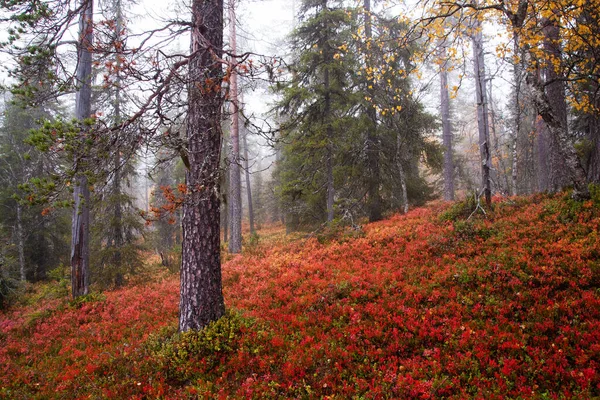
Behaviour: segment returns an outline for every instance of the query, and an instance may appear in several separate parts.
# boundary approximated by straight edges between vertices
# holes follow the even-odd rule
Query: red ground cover
[[[364,234],[342,234],[322,245],[316,238],[264,244],[226,262],[223,268],[226,303],[243,322],[223,342],[200,354],[177,350],[167,359],[144,343],[152,332],[154,340],[167,338],[177,321],[178,280],[175,276],[162,282],[105,293],[106,298],[74,308],[58,300],[0,314],[0,395],[9,398],[340,398],[580,398],[600,397],[600,252],[598,208],[591,202],[575,205],[562,199],[537,196],[529,199],[513,199],[496,204],[496,210],[488,219],[444,221],[438,217],[449,205],[437,204],[364,227]]]

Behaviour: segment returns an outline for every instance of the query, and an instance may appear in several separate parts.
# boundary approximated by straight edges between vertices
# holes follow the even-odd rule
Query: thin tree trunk
[[[275,202],[274,219],[275,222],[278,221],[285,226],[285,213],[282,209],[281,203],[280,199],[277,198]],[[276,143],[275,151],[276,169],[280,166],[282,161],[281,146],[279,143]],[[277,178],[277,184],[280,184],[280,178]]]
[[[333,221],[334,217],[334,199],[335,193],[333,175],[333,153],[330,144],[327,148],[326,164],[327,184],[327,222],[329,223]],[[328,129],[329,132],[332,129]]]
[[[489,81],[489,105],[491,129],[492,137],[494,148],[494,152],[498,160],[499,168],[497,172],[497,178],[498,186],[501,179],[500,174],[501,169],[503,181],[504,179],[505,191],[506,193],[510,193],[510,187],[508,171],[506,164],[504,160],[504,156],[500,147],[497,129],[496,128],[496,116],[494,104],[493,91],[492,93],[493,85],[491,78]]]
[[[441,59],[444,60],[444,64],[441,68],[440,73],[440,83],[442,128],[442,132],[444,151],[444,199],[448,201],[454,200],[454,173],[453,150],[452,146],[453,138],[450,117],[450,100],[448,82],[448,74],[446,64],[446,48],[442,47]]]
[[[22,282],[26,282],[26,271],[24,251],[24,236],[22,220],[22,208],[21,204],[17,203],[16,212],[17,210],[16,221],[16,229],[17,243],[19,263],[20,279]]]
[[[512,156],[511,179],[511,194],[514,196],[518,195],[518,139],[521,133],[522,106],[521,94],[522,82],[523,78],[522,73],[522,58],[519,46],[519,34],[515,30],[514,35],[514,56],[519,58],[515,60],[514,69],[515,90],[514,111],[514,131],[512,139]]]
[[[409,209],[406,180],[406,176],[404,168],[402,164],[402,142],[400,134],[397,134],[396,155],[395,154],[396,164],[400,181],[401,191],[401,200],[403,213],[407,213]]]
[[[250,177],[249,162],[248,148],[247,139],[248,130],[244,128],[243,130],[244,134],[243,133],[244,161],[245,177],[247,189],[247,193],[248,209],[250,229],[251,234],[255,234],[254,214],[252,194]]]
[[[333,128],[331,124],[331,101],[329,69],[325,67],[323,78],[324,100],[323,118],[326,128],[326,191],[327,189],[326,198],[327,222],[332,222],[334,218],[334,206],[335,192],[333,170]],[[323,58],[325,63],[330,62],[332,58],[327,35],[322,38]],[[321,0],[322,12],[327,11],[327,0]]]
[[[122,261],[121,250],[124,244],[123,229],[122,195],[121,184],[121,160],[119,148],[116,148],[114,156],[114,176],[113,187],[114,203],[113,240],[115,249],[114,258],[114,263],[117,270],[115,277],[115,285],[118,287],[123,284]],[[115,28],[116,32],[116,64],[117,66],[115,84],[116,84],[115,93],[114,118],[117,125],[121,123],[121,77],[120,73],[122,41],[121,34],[122,27],[121,0],[116,0],[116,24]]]
[[[79,173],[75,178],[73,194],[74,200],[74,207],[72,223],[71,262],[71,272],[72,294],[73,298],[88,294],[89,288],[89,246],[90,194],[87,177],[83,173]],[[75,116],[80,122],[91,116],[91,98],[92,90],[91,86],[92,72],[93,10],[93,0],[82,0],[82,8],[79,23],[79,38],[78,63],[76,76],[79,87],[76,96],[76,109]]]
[[[366,135],[365,148],[367,164],[368,178],[367,184],[368,192],[368,201],[367,206],[369,219],[370,223],[382,219],[382,202],[380,192],[380,184],[381,179],[380,175],[379,150],[380,145],[377,133],[377,121],[376,110],[368,103],[366,111],[368,121],[368,125],[366,129]],[[365,39],[368,44],[372,39],[371,0],[364,0],[363,4],[365,21]],[[370,89],[371,85],[368,81],[366,90],[370,98],[374,100],[374,89]],[[370,68],[372,63],[368,53],[366,63],[367,68]]]
[[[179,330],[201,329],[224,314],[225,310],[222,288],[220,249],[220,225],[219,167],[221,140],[221,93],[213,85],[220,85],[223,73],[221,64],[216,58],[221,58],[223,42],[223,0],[192,0],[192,22],[191,55],[189,63],[190,83],[189,81],[187,136],[190,167],[186,173],[186,180],[189,193],[183,206],[183,233]],[[215,82],[208,88],[206,82],[211,80]]]
[[[237,72],[234,67],[231,71],[229,95],[231,107],[231,137],[232,149],[230,169],[230,184],[229,201],[231,204],[231,215],[229,215],[231,235],[229,243],[229,251],[232,253],[240,253],[242,250],[242,211],[241,188],[240,154],[239,125],[239,113]],[[236,24],[235,7],[235,0],[230,0],[229,5],[229,11],[230,45],[232,54],[236,55],[237,49]]]
[[[472,39],[474,51],[474,62],[475,72],[478,124],[482,182],[482,188],[487,208],[491,207],[491,179],[490,175],[491,169],[490,138],[489,132],[488,111],[487,96],[485,86],[485,68],[482,27],[480,21],[476,20]]]
[[[222,216],[223,238],[223,242],[228,243],[229,241],[229,226],[230,204],[229,200],[230,180],[230,174],[229,169],[231,162],[231,151],[229,139],[230,132],[224,132],[221,151],[223,152],[223,172],[221,185],[222,191],[221,195],[222,203]]]

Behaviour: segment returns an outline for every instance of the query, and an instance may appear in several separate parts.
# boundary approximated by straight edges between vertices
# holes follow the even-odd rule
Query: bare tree
[[[480,153],[482,182],[482,190],[487,207],[491,207],[491,179],[490,175],[491,167],[490,136],[489,132],[488,107],[486,85],[486,78],[483,41],[482,25],[477,14],[474,18],[472,40],[473,46],[474,68],[475,76],[476,96],[478,123]]]

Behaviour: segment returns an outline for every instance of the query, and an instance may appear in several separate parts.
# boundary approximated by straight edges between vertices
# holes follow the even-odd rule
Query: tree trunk
[[[565,131],[566,136],[568,136],[567,107],[565,95],[565,84],[560,78],[554,66],[553,60],[560,60],[562,56],[562,51],[560,43],[560,32],[557,24],[549,19],[544,22],[544,40],[543,47],[546,53],[549,57],[544,68],[545,84],[545,90],[553,113]],[[554,192],[559,191],[569,184],[569,178],[563,167],[564,163],[560,140],[557,136],[551,135],[549,139],[549,144],[550,190]]]
[[[600,116],[593,112],[587,116],[588,120],[588,133],[587,131],[588,138],[592,144],[592,148],[590,154],[587,171],[588,171],[588,182],[600,183]],[[595,106],[597,110],[600,106],[600,103],[597,99]]]
[[[369,104],[367,104],[366,114],[367,114],[368,125],[366,129],[366,133],[365,148],[368,174],[367,178],[368,200],[367,206],[369,219],[370,223],[382,219],[382,202],[380,192],[381,179],[380,174],[379,150],[380,146],[379,139],[377,135],[377,121],[376,110]],[[363,4],[365,21],[365,39],[368,44],[372,39],[371,0],[364,0]],[[374,90],[370,82],[367,81],[367,86],[366,91],[371,99],[375,99]],[[367,54],[366,63],[367,68],[370,68],[372,63],[368,52]]]
[[[551,186],[550,187],[549,148],[548,142],[550,134],[542,117],[538,116],[535,121],[536,143],[535,141],[537,157],[537,182],[539,191],[549,191]]]
[[[239,113],[237,71],[233,67],[231,71],[229,96],[231,107],[231,135],[232,149],[230,171],[230,185],[229,200],[231,204],[231,215],[229,215],[231,237],[229,243],[229,251],[232,253],[240,253],[242,250],[242,212],[240,160],[239,121]],[[235,0],[230,0],[229,10],[230,45],[232,54],[236,55],[237,49],[236,24],[235,7]]]
[[[192,0],[192,22],[191,55],[189,63],[190,83],[189,82],[187,136],[190,167],[186,173],[186,180],[189,193],[183,206],[183,233],[179,330],[201,329],[224,314],[225,310],[222,288],[220,253],[220,225],[219,167],[221,140],[221,94],[219,88],[223,73],[221,64],[216,58],[221,58],[223,41],[223,0]]]
[[[408,201],[406,179],[406,174],[404,168],[402,164],[402,147],[401,138],[400,134],[397,134],[397,145],[395,158],[399,176],[401,189],[401,201],[403,208],[403,213],[407,213],[409,209],[409,205]]]
[[[555,115],[554,111],[541,83],[530,76],[533,97],[538,113],[545,123],[545,127],[550,131],[550,134],[557,143],[557,149],[564,162],[564,166],[571,182],[574,188],[573,198],[585,198],[589,197],[589,191],[587,185],[587,181],[586,172],[582,165],[575,148],[570,138],[566,127],[561,119]]]
[[[333,221],[334,217],[334,198],[335,194],[333,174],[333,152],[330,143],[327,148],[326,163],[327,185],[327,222],[329,223]],[[328,128],[328,132],[332,129]]]
[[[514,36],[514,53],[516,58],[514,66],[514,82],[515,86],[514,107],[513,113],[514,117],[514,130],[512,138],[512,155],[511,178],[511,194],[514,196],[518,195],[518,139],[521,133],[522,106],[521,91],[523,78],[522,74],[523,74],[522,62],[523,58],[520,50],[519,43],[520,38],[518,33],[515,29]]]
[[[285,212],[282,210],[281,201],[279,198],[275,197],[274,207],[273,214],[273,222],[279,222],[285,226]],[[276,142],[275,147],[275,170],[279,169],[282,161],[282,157],[281,144]],[[277,174],[277,180],[275,181],[273,186],[278,186],[281,182],[281,178]]]
[[[326,198],[327,222],[332,222],[334,218],[334,206],[335,192],[333,170],[333,128],[331,122],[331,101],[329,69],[326,67],[323,72],[324,105],[323,114],[323,119],[326,129],[326,191],[327,189]],[[328,40],[326,35],[322,38],[323,59],[325,64],[331,62],[332,57]],[[321,0],[322,12],[327,11],[327,0]]]
[[[16,229],[17,243],[19,263],[20,279],[24,283],[26,280],[26,271],[24,251],[25,246],[24,241],[25,237],[24,236],[22,220],[22,208],[21,204],[17,203],[16,212],[17,210],[16,221]]]
[[[71,272],[72,294],[73,298],[88,294],[89,288],[89,248],[90,194],[87,177],[79,171],[75,178],[73,195],[74,199],[74,208],[72,222],[71,263]],[[79,36],[78,63],[76,76],[78,87],[75,105],[76,109],[75,116],[80,122],[91,117],[91,96],[93,28],[93,0],[82,0],[82,8],[79,23]]]
[[[440,71],[440,82],[442,129],[442,134],[444,150],[444,167],[443,171],[444,175],[444,200],[449,201],[454,200],[454,173],[453,150],[452,146],[453,138],[450,117],[450,100],[448,82],[448,74],[446,66],[446,48],[442,47],[441,59],[445,62]]]
[[[248,209],[250,229],[251,234],[255,234],[254,214],[252,194],[250,177],[249,162],[248,148],[247,139],[248,130],[244,128],[243,131],[244,162],[245,176],[247,191]]]
[[[500,146],[497,129],[496,128],[496,118],[497,118],[494,105],[493,88],[493,84],[492,79],[489,79],[489,89],[488,96],[492,140],[493,142],[494,152],[498,160],[498,167],[496,175],[497,177],[497,185],[500,186],[501,177],[504,185],[503,192],[510,193],[511,183],[510,185],[508,170],[504,159],[504,155]],[[499,175],[502,174],[502,177]]]
[[[221,186],[222,223],[223,231],[223,242],[228,243],[229,241],[229,226],[230,204],[228,200],[230,187],[230,176],[229,167],[231,163],[231,157],[230,159],[231,152],[229,140],[230,132],[225,131],[223,135],[222,146],[221,148],[223,160],[224,160],[222,170],[223,172]]]
[[[476,20],[472,39],[474,52],[474,59],[478,123],[480,152],[482,183],[482,188],[487,208],[491,207],[491,179],[490,175],[491,167],[490,141],[486,87],[485,64],[484,57],[483,38],[481,22]]]
[[[114,170],[113,193],[114,198],[113,243],[115,248],[114,259],[113,261],[117,270],[115,277],[115,285],[119,288],[123,283],[122,260],[121,250],[124,244],[123,225],[121,178],[121,163],[120,150],[117,148],[114,155]],[[116,0],[116,24],[115,28],[116,34],[116,65],[117,65],[115,82],[116,86],[115,91],[114,118],[117,125],[121,123],[121,78],[120,73],[122,41],[121,34],[122,27],[121,0]]]

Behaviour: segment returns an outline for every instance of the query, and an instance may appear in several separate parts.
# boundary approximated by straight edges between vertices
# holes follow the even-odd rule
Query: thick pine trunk
[[[475,84],[476,88],[477,109],[480,153],[482,182],[482,188],[486,205],[491,208],[491,164],[490,141],[486,84],[483,39],[481,22],[477,20],[474,27],[475,32],[472,39],[474,51]]]
[[[189,193],[183,206],[183,233],[179,330],[201,329],[224,314],[225,310],[222,288],[220,253],[220,220],[219,169],[221,138],[221,95],[219,85],[222,78],[222,65],[214,56],[221,57],[223,41],[223,0],[193,0],[192,5],[192,20],[191,57],[189,62],[190,82],[189,87],[187,136],[190,167],[186,174],[186,180]],[[206,48],[205,41],[209,42],[210,48]]]
[[[240,253],[242,250],[242,205],[241,190],[240,151],[239,128],[238,77],[235,67],[231,71],[229,95],[231,107],[231,137],[232,149],[230,171],[230,185],[229,200],[231,204],[231,215],[229,215],[231,237],[229,243],[229,251],[232,253]],[[237,53],[236,23],[235,8],[235,0],[230,0],[229,9],[230,47],[233,54]]]
[[[368,124],[366,131],[365,147],[368,176],[367,186],[368,190],[368,201],[367,206],[369,219],[370,223],[382,219],[382,202],[380,192],[380,184],[381,180],[380,173],[379,150],[380,146],[379,139],[377,135],[377,123],[376,110],[369,104],[367,104],[367,113]],[[368,44],[372,39],[371,0],[364,0],[363,4],[365,16],[365,39]],[[374,100],[374,89],[369,89],[370,83],[367,81],[367,93],[370,98]],[[368,54],[366,64],[369,69],[372,63]]]
[[[542,160],[543,152],[538,152],[541,164],[540,177],[544,180],[544,167],[547,171],[547,183],[546,187],[540,185],[540,190],[560,190],[569,183],[573,185],[573,198],[585,198],[589,197],[586,172],[569,135],[567,120],[567,112],[564,83],[556,72],[552,60],[559,60],[561,55],[559,27],[552,21],[546,20],[544,30],[544,48],[550,57],[545,68],[545,81],[543,83],[540,75],[529,74],[528,78],[532,90],[533,100],[539,115],[543,120],[548,132],[544,149],[539,146],[541,150],[547,150],[546,156]],[[540,135],[540,141],[544,138]]]
[[[444,167],[443,171],[444,179],[444,200],[450,201],[454,200],[454,173],[453,150],[452,146],[453,138],[450,117],[450,100],[448,82],[448,75],[446,65],[446,50],[443,46],[441,57],[445,61],[440,70],[440,89],[442,128],[442,134],[444,150]]]
[[[536,144],[537,162],[537,182],[539,191],[550,191],[550,174],[549,159],[550,155],[549,148],[549,139],[550,133],[542,117],[538,116],[535,122]]]
[[[564,161],[565,172],[567,173],[570,181],[573,185],[574,189],[573,197],[577,198],[585,198],[589,197],[589,191],[587,187],[587,179],[586,172],[582,165],[576,150],[570,138],[566,127],[561,119],[556,116],[547,95],[541,87],[539,82],[534,82],[532,86],[533,97],[538,113],[543,120],[545,127],[549,130],[551,138],[556,141],[558,153]]]
[[[87,177],[81,172],[75,178],[73,194],[74,200],[74,208],[72,222],[71,266],[72,297],[86,295],[89,290],[89,250],[90,194]],[[82,8],[79,23],[79,41],[77,73],[76,74],[78,89],[76,96],[76,117],[80,122],[91,116],[91,105],[92,55],[93,29],[93,0],[82,0]]]
[[[593,114],[588,116],[589,120],[588,125],[588,137],[593,146],[590,154],[587,171],[588,173],[588,181],[596,183],[600,183],[600,120],[599,115]]]
[[[553,60],[560,60],[562,55],[561,42],[559,27],[553,21],[546,20],[544,30],[544,49],[550,58],[547,62],[544,71],[546,85],[545,90],[551,107],[556,118],[564,129],[568,137],[567,106],[566,101],[565,86],[554,67]],[[550,157],[549,161],[550,173],[550,190],[554,192],[559,191],[569,184],[569,178],[567,173],[565,173],[563,155],[560,148],[562,145],[559,138],[552,135],[549,138],[549,145]]]

